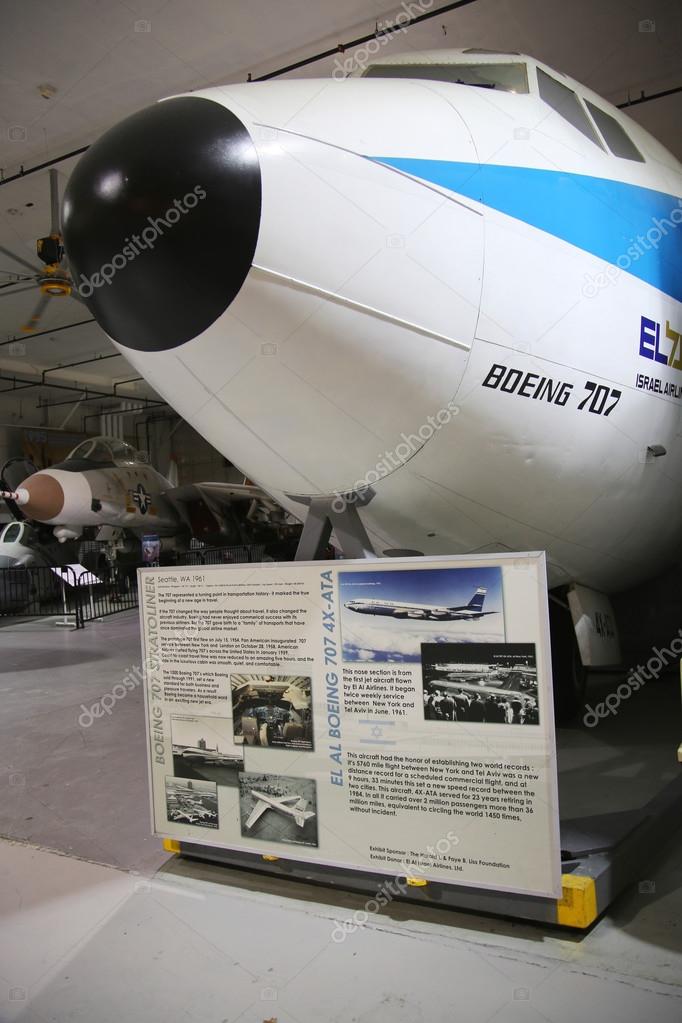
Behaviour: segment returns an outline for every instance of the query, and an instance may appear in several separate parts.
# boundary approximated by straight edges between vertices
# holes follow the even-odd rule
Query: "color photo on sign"
[[[237,746],[288,749],[304,751],[313,749],[311,698],[311,678],[306,676],[285,676],[261,674],[234,674],[230,676],[233,714],[234,742]]]
[[[472,643],[468,644],[423,644],[422,649],[422,668],[424,716],[427,721],[446,722],[465,722],[469,724],[539,724],[538,683],[535,644],[511,643]]]
[[[445,644],[504,641],[505,635],[501,570],[497,565],[474,568],[339,571],[339,597],[344,661],[383,661],[419,663],[422,644]]]

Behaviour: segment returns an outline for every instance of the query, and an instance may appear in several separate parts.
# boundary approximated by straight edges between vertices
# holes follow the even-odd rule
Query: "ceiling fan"
[[[21,275],[5,271],[17,279],[1,286],[0,297],[12,296],[20,292],[38,288],[41,293],[39,300],[29,319],[21,328],[22,332],[30,333],[36,330],[49,300],[53,297],[72,297],[79,300],[76,289],[69,271],[64,249],[61,229],[58,172],[53,168],[49,169],[50,183],[51,225],[49,234],[36,240],[36,249],[39,259],[45,264],[44,268],[39,268],[0,245],[0,252],[27,268],[32,273]],[[23,287],[12,287],[16,284],[23,284],[29,281],[33,282]]]

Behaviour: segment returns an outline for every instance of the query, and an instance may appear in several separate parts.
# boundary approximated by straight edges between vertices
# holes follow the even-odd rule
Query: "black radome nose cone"
[[[261,176],[256,150],[246,128],[234,114],[218,103],[197,96],[166,100],[133,115],[103,135],[83,156],[70,178],[64,197],[63,228],[67,258],[80,295],[101,327],[120,345],[139,351],[161,351],[174,348],[198,336],[224,312],[240,290],[252,263],[258,236],[261,212]]]

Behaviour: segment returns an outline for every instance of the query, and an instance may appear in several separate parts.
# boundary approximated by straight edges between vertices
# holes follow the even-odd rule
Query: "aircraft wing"
[[[183,520],[190,525],[195,536],[217,531],[220,535],[233,536],[235,542],[243,542],[243,526],[247,523],[274,526],[282,523],[286,517],[285,511],[259,486],[245,483],[201,482],[166,489],[161,496],[172,504]],[[208,511],[209,520],[205,519]]]
[[[214,504],[223,506],[240,501],[250,501],[257,500],[269,504],[274,508],[279,507],[273,499],[258,485],[244,483],[240,484],[219,482],[200,482],[170,488],[162,492],[162,496],[173,502],[188,503],[199,500],[204,500],[210,506]]]
[[[255,808],[252,811],[245,825],[247,829],[250,829],[260,818],[269,807],[269,805],[263,801],[259,801]]]

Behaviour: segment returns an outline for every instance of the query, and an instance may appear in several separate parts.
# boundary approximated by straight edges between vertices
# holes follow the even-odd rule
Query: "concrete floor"
[[[128,670],[141,662],[138,611],[128,611],[88,625],[76,634],[70,629],[56,628],[48,618],[0,627],[0,789],[4,794],[0,808],[0,834],[101,863],[152,874],[168,857],[150,833],[143,692],[139,687],[115,704],[110,715],[99,718],[86,728],[78,724],[88,707],[119,683]]]
[[[337,924],[363,908],[365,897],[169,857],[149,832],[142,692],[136,689],[115,705],[111,715],[82,728],[83,709],[111,689],[140,658],[137,614],[126,612],[73,635],[42,621],[0,627],[0,792],[0,1002],[0,1021],[105,1023],[195,1020],[205,1023],[442,1023],[453,1021],[652,1021],[682,1020],[682,840],[678,834],[644,866],[641,884],[626,892],[586,935],[395,902],[339,944]],[[638,807],[678,771],[674,756],[682,731],[677,683],[656,682],[623,705],[618,715],[592,730],[577,727],[559,732],[560,792],[564,817]],[[602,678],[593,684],[594,701],[611,690],[617,679]]]

